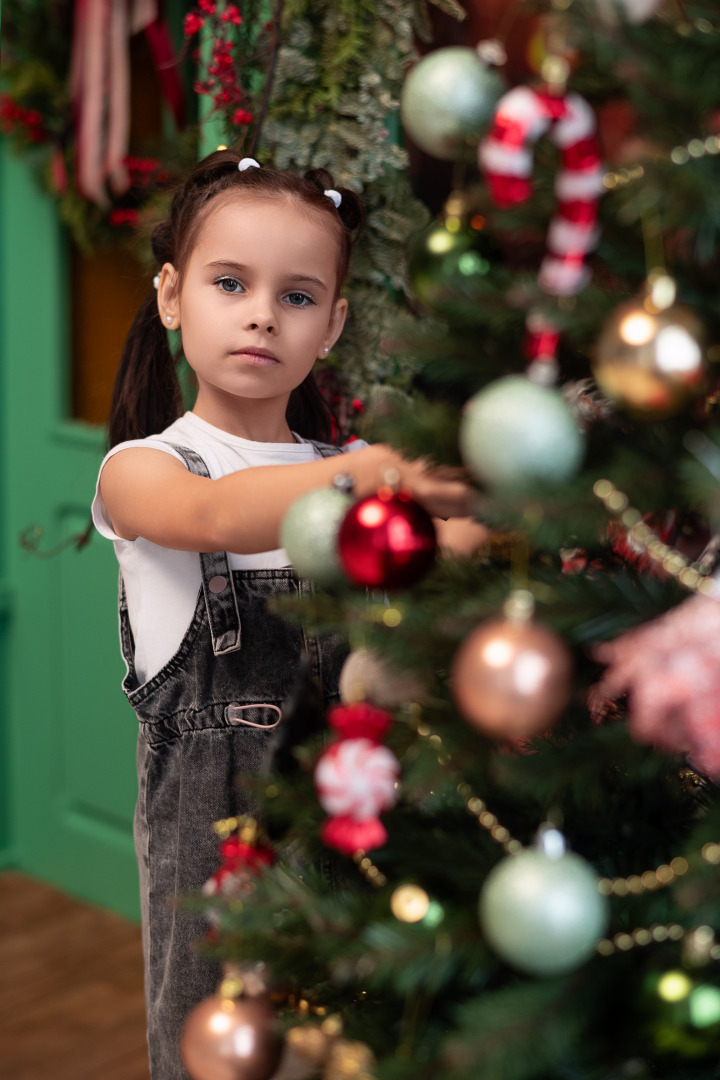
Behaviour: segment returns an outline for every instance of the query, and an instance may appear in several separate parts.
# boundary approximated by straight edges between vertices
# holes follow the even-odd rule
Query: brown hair
[[[331,173],[321,169],[309,171],[303,176],[267,167],[238,170],[240,155],[234,150],[218,150],[199,162],[173,197],[169,217],[157,225],[152,234],[152,249],[159,266],[171,262],[181,278],[213,201],[222,193],[246,192],[257,197],[288,197],[321,214],[338,241],[337,298],[347,275],[353,242],[364,213],[358,196],[348,188],[337,188],[343,199],[338,209],[323,191],[336,188]],[[158,313],[155,290],[151,291],[143,302],[128,333],[115,382],[108,429],[110,447],[129,439],[138,439],[160,432],[183,413],[183,401],[176,368],[181,352],[174,356]],[[286,415],[290,427],[304,438],[331,439],[332,414],[311,373],[291,392]]]

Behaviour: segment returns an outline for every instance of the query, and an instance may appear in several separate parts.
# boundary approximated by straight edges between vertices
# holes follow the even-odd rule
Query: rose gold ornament
[[[649,290],[648,296],[622,305],[612,314],[598,341],[593,366],[593,374],[600,389],[611,401],[639,417],[654,419],[670,416],[679,412],[703,390],[705,355],[703,327],[699,319],[691,309],[673,303],[661,308],[653,302],[653,291]],[[674,286],[670,278],[665,277],[659,280]]]
[[[240,997],[235,999],[218,994],[204,1000],[193,1010],[185,1024],[181,1038],[181,1051],[186,1068],[194,1080],[269,1080],[275,1071],[280,1059],[282,1047],[275,1013],[265,997]]]
[[[452,673],[452,693],[460,712],[471,725],[491,737],[505,740],[530,737],[543,731],[555,721],[570,699],[572,662],[568,648],[559,637],[547,628],[526,619],[500,618],[483,623],[467,637],[454,657]]]

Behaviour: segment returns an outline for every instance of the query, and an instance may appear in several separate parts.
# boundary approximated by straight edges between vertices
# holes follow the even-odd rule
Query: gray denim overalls
[[[308,594],[313,586],[297,577],[291,568],[230,571],[226,552],[199,555],[203,583],[192,622],[176,653],[157,675],[140,686],[134,670],[134,647],[123,588],[120,593],[121,644],[128,671],[122,686],[140,721],[137,758],[139,789],[135,818],[135,843],[139,867],[151,1080],[187,1080],[179,1052],[180,1029],[192,1007],[216,990],[220,977],[219,967],[194,953],[192,947],[209,929],[203,915],[176,910],[172,902],[175,895],[198,891],[219,866],[218,841],[211,829],[213,821],[253,810],[235,781],[240,772],[260,772],[277,714],[263,707],[238,710],[233,706],[273,705],[281,708],[294,683],[301,654],[306,653],[321,684],[326,708],[337,703],[338,673],[346,652],[340,634],[318,640],[266,610],[267,598],[281,593]],[[191,473],[208,476],[206,465],[194,451],[176,446]],[[324,458],[341,452],[335,447],[313,443]]]

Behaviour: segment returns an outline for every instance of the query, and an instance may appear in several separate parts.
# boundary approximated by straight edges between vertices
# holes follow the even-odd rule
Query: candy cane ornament
[[[562,166],[555,180],[556,210],[549,227],[546,242],[547,251],[538,273],[538,283],[545,292],[558,296],[572,296],[581,291],[590,280],[591,272],[585,262],[586,257],[597,245],[600,233],[597,223],[599,198],[604,193],[603,169],[596,132],[595,116],[589,104],[576,93],[553,94],[538,88],[519,86],[508,92],[499,100],[490,134],[480,143],[478,157],[493,201],[500,207],[510,207],[528,200],[532,194],[533,146],[546,133],[561,152]],[[531,360],[554,363],[559,331],[552,323],[536,312],[528,314],[526,350]]]

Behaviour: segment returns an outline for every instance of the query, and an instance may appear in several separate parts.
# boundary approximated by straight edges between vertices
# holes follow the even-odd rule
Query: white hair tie
[[[240,160],[238,164],[238,170],[242,172],[251,167],[257,168],[261,168],[259,162],[252,158],[248,157]]]
[[[153,285],[156,290],[159,288],[160,279],[160,275],[156,274],[153,279]]]
[[[333,189],[328,189],[323,192],[325,196],[331,199],[337,209],[340,207],[342,201],[342,197],[340,193]]]

